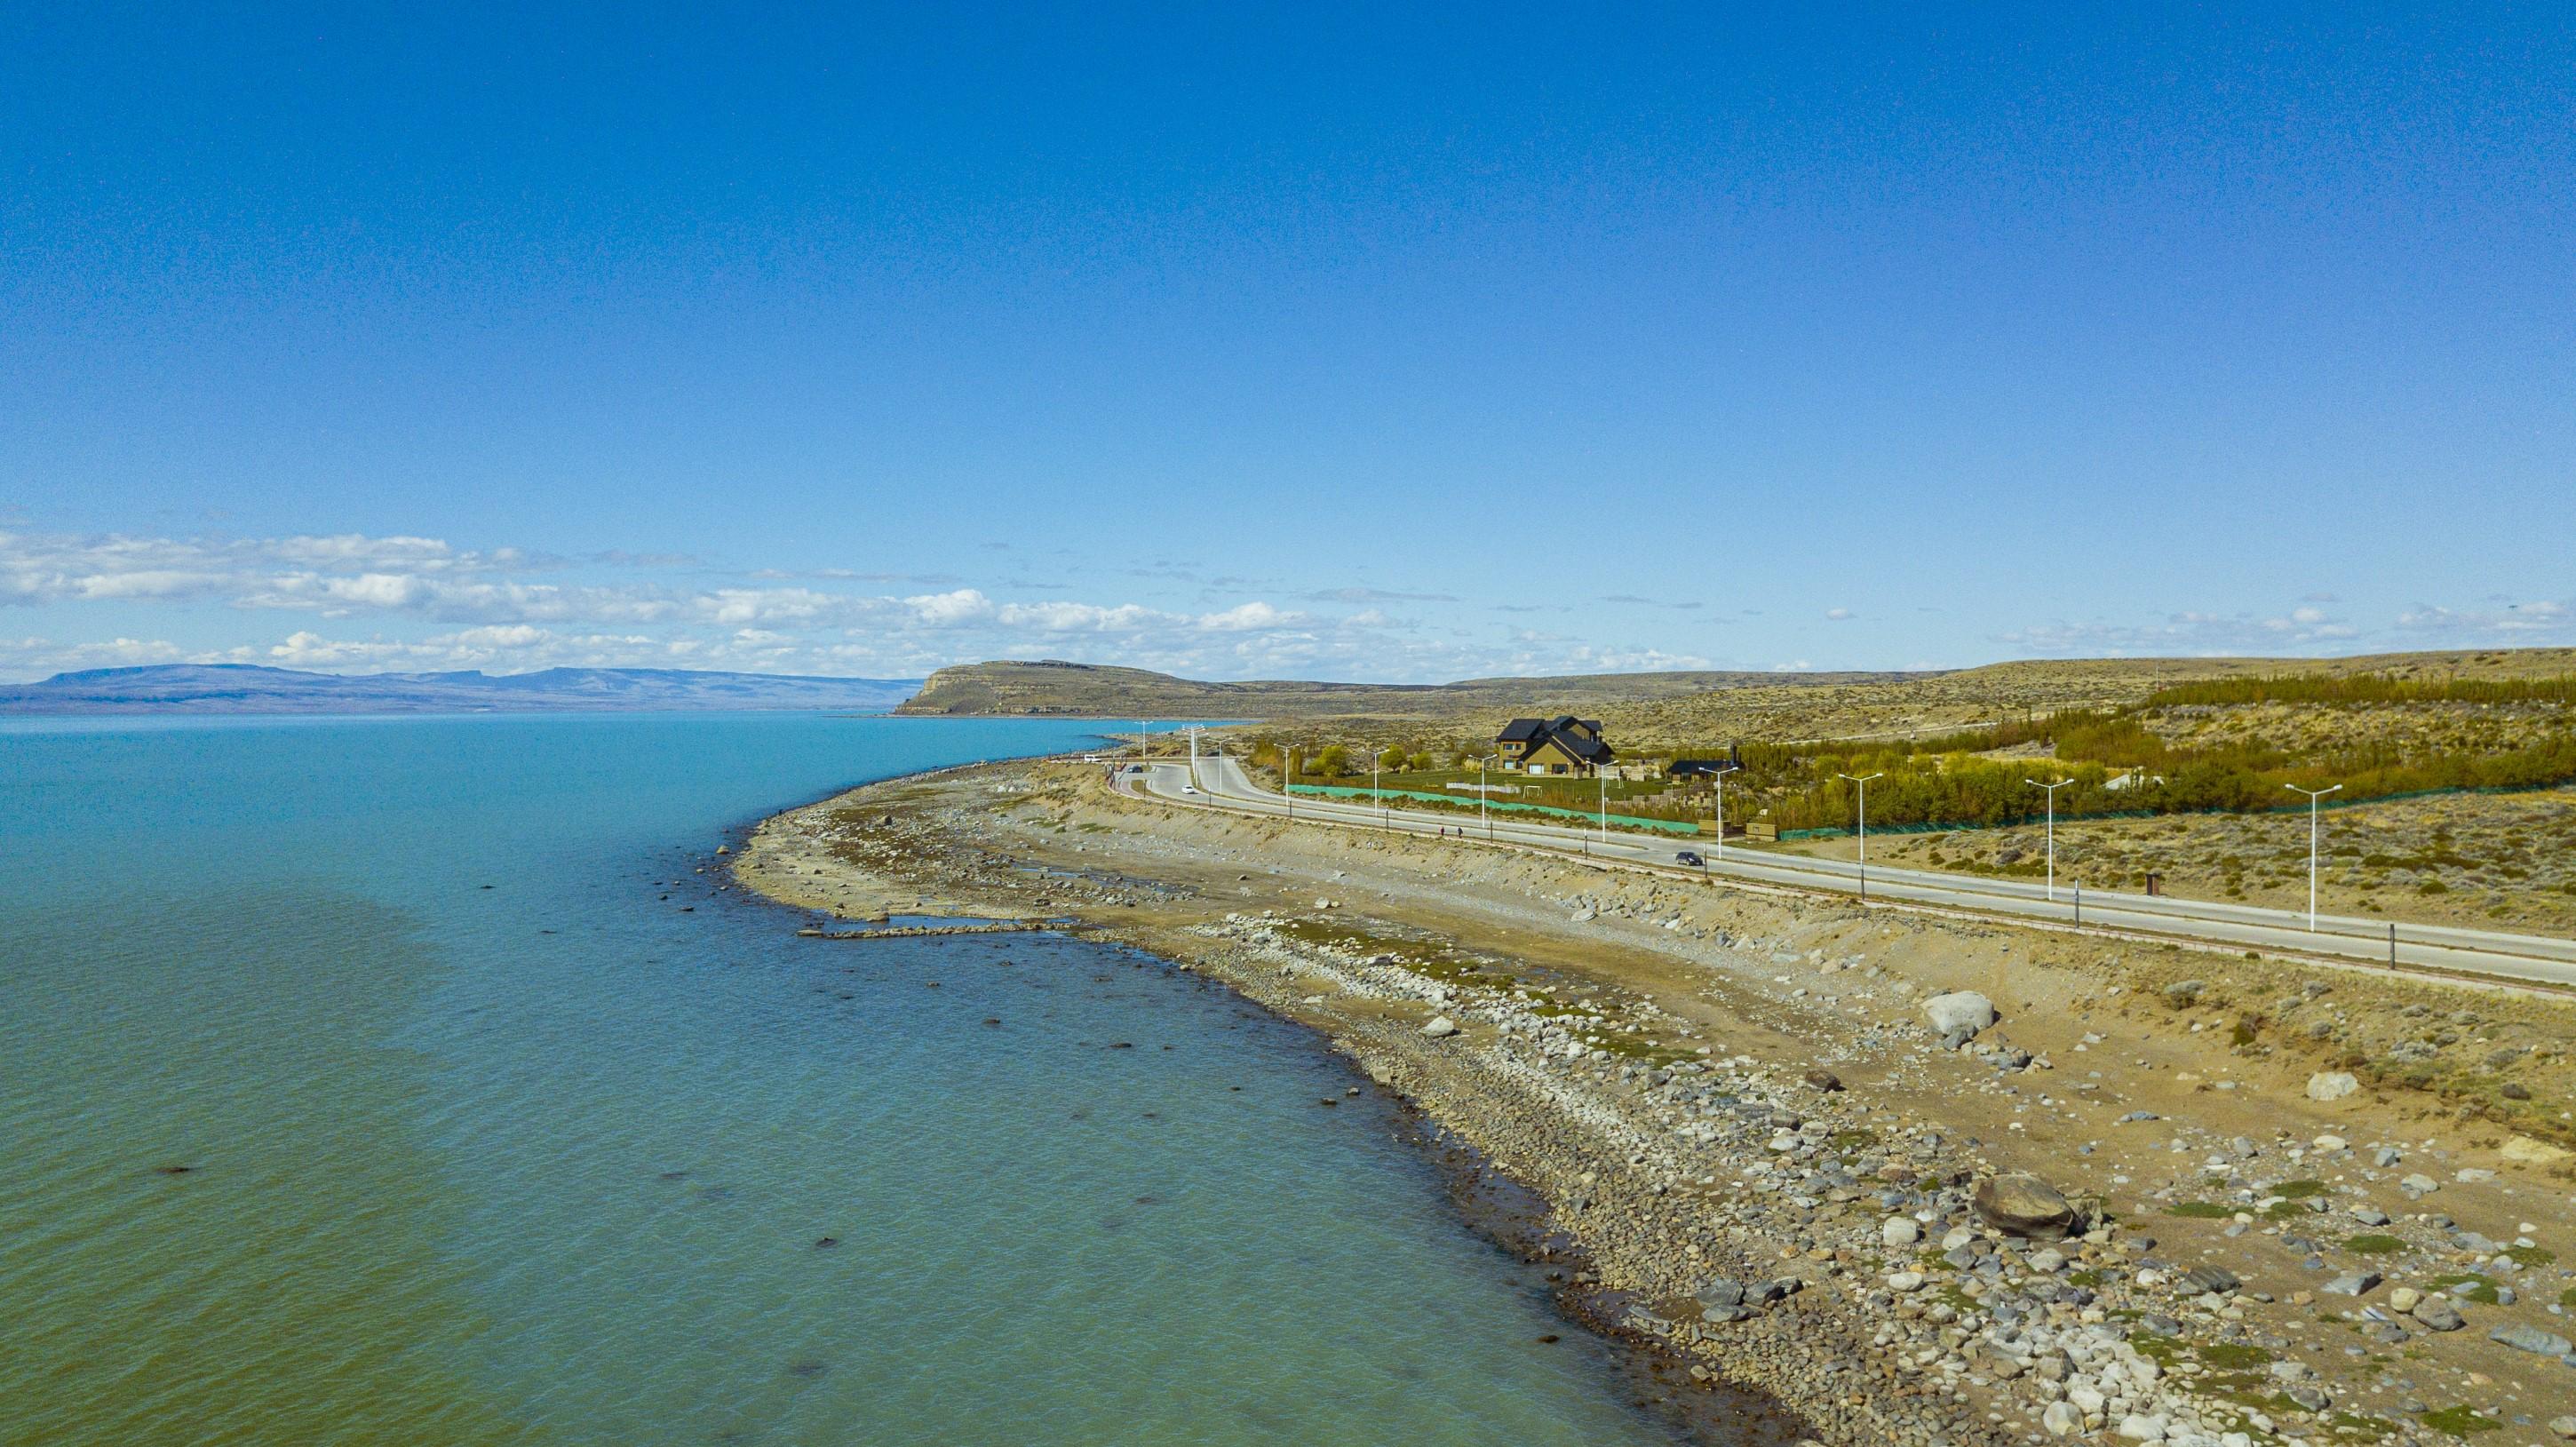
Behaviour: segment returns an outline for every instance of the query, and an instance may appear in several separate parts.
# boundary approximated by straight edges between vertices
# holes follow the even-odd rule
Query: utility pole
[[[2062,780],[2044,785],[2026,778],[2025,784],[2043,789],[2048,798],[2047,851],[2047,898],[2050,903],[2054,901],[2054,853],[2053,830],[2053,806],[2055,790],[2068,784],[2074,780]]]
[[[1489,766],[1495,756],[1489,755],[1477,758],[1480,772],[1479,798],[1480,802],[1480,822],[1489,843],[1493,837],[1490,816],[1490,797]]]
[[[2308,790],[2292,784],[2284,784],[2285,789],[2306,796],[2311,804],[2311,829],[2310,882],[2308,916],[2308,932],[2314,933],[2316,929],[2318,880],[2318,801],[2324,796],[2340,790],[2344,786],[2340,783],[2321,790]]]
[[[1856,778],[1847,774],[1837,774],[1839,778],[1855,782],[1858,787],[1859,801],[1858,812],[1859,826],[1858,837],[1859,889],[1860,899],[1865,903],[1867,898],[1866,889],[1866,784],[1870,781],[1884,776],[1882,771],[1868,776]]]
[[[1606,774],[1601,773],[1596,764],[1596,779],[1599,786],[1599,835],[1606,848],[1607,841],[1606,820]]]

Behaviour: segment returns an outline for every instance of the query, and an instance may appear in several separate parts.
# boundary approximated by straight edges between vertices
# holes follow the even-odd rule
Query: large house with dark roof
[[[1539,775],[1587,775],[1613,762],[1616,755],[1602,739],[1600,722],[1567,715],[1548,719],[1523,718],[1510,720],[1495,739],[1502,767]]]

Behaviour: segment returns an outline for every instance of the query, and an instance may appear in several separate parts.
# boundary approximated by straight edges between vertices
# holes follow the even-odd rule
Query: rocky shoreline
[[[1095,768],[1035,762],[891,781],[766,821],[732,862],[738,878],[773,899],[817,911],[1075,917],[1317,1028],[1361,1067],[1545,1205],[1531,1242],[1557,1234],[1584,1256],[1564,1282],[1578,1314],[1668,1360],[1671,1395],[1729,1403],[1727,1440],[1961,1444],[2011,1441],[2445,1442],[2493,1430],[2506,1445],[2576,1438],[2576,1362],[2563,1362],[2567,1279],[2550,1246],[2571,1216],[2559,1148],[2519,1135],[2522,1158],[2408,1123],[2385,1109],[2362,1130],[2336,1073],[2248,1035],[2242,995],[2270,987],[2318,1019],[2337,986],[2249,961],[2220,978],[2154,982],[2176,962],[1980,926],[1624,877],[1600,868],[1214,817],[1119,797]],[[2563,1003],[2529,1005],[2544,1029],[2567,1025]]]

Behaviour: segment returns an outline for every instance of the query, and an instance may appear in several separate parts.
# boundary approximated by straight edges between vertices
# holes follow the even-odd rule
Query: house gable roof
[[[1614,752],[1598,737],[1599,721],[1577,719],[1569,714],[1548,720],[1512,719],[1497,738],[1497,742],[1526,742],[1529,746],[1523,756],[1553,745],[1571,760],[1591,765],[1607,764],[1615,758]]]

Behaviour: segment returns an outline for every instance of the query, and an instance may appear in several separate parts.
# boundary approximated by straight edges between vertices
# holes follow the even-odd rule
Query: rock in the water
[[[1922,1008],[1934,1032],[1945,1037],[1957,1036],[1964,1031],[1967,1039],[1993,1025],[1998,1017],[1992,1002],[1984,995],[1971,991],[1957,991],[1934,996],[1924,1001]]]
[[[1421,1034],[1435,1038],[1443,1038],[1459,1034],[1459,1028],[1454,1021],[1445,1016],[1436,1016],[1421,1028]]]
[[[2306,1086],[2306,1093],[2309,1099],[2321,1102],[2331,1102],[2351,1096],[2359,1090],[2359,1081],[2350,1072],[2320,1072],[2311,1075]]]
[[[1979,1217],[2000,1230],[2033,1239],[2063,1239],[2076,1222],[2076,1210],[2064,1195],[2035,1175],[2011,1174],[1988,1178],[1978,1183],[1971,1201]]]

